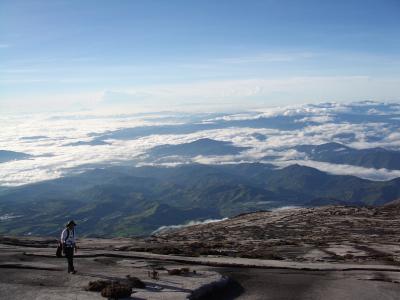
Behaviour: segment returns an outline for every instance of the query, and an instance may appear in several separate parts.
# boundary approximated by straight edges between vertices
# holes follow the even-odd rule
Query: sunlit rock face
[[[171,251],[184,255],[205,255],[210,254],[231,257],[242,257],[304,262],[379,263],[398,266],[400,259],[399,253],[400,245],[397,232],[400,228],[400,223],[398,216],[400,209],[399,200],[380,207],[361,207],[327,206],[315,208],[289,208],[272,211],[243,214],[223,221],[178,228],[172,230],[157,233],[147,240],[151,243],[150,251],[161,253]]]

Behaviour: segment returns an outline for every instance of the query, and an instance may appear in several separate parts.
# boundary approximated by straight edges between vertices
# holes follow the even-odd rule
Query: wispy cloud
[[[310,160],[287,160],[289,161],[274,162],[272,163],[282,167],[287,166],[294,164],[297,164],[310,167],[329,173],[337,175],[351,175],[366,179],[377,181],[381,181],[390,180],[395,178],[400,177],[400,170],[393,170],[381,169],[367,168],[350,165],[339,164],[335,164],[323,162],[319,162]]]
[[[287,53],[283,52],[269,52],[263,53],[250,56],[244,56],[225,58],[217,59],[213,60],[218,63],[231,64],[242,64],[257,63],[290,62],[297,61],[316,57],[318,54],[310,52],[291,52]]]
[[[224,219],[209,219],[202,221],[191,221],[185,224],[178,225],[162,226],[155,230],[152,234],[157,234],[172,230],[183,228],[196,225],[206,224],[218,222],[223,221],[228,219],[226,218],[222,218]]]
[[[18,74],[35,73],[40,72],[40,69],[21,68],[16,68],[14,69],[1,69],[0,71],[0,75],[1,73],[12,74]]]

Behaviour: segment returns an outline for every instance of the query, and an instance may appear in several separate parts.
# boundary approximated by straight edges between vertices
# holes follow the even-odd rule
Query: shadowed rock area
[[[201,299],[215,290],[227,288],[230,283],[227,279],[214,270],[210,270],[206,267],[187,264],[149,257],[141,258],[130,253],[121,256],[114,249],[121,245],[133,242],[128,240],[83,240],[79,242],[80,248],[75,258],[75,266],[78,271],[77,274],[67,274],[66,258],[55,258],[55,242],[49,239],[39,238],[26,238],[22,239],[2,237],[0,243],[0,299],[108,299],[170,299]],[[178,273],[170,272],[172,270],[182,270]]]

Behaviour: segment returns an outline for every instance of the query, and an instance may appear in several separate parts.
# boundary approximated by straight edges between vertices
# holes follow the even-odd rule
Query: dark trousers
[[[68,262],[68,272],[73,272],[74,270],[73,260],[74,254],[74,248],[72,247],[65,247],[64,250],[64,252]]]

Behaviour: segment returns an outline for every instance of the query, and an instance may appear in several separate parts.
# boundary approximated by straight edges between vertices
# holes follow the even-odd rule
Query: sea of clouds
[[[110,114],[91,112],[74,114],[68,113],[51,115],[47,114],[0,116],[0,150],[6,150],[26,153],[32,155],[31,159],[17,160],[0,163],[0,186],[14,186],[56,178],[101,165],[123,164],[132,166],[147,164],[172,166],[182,163],[191,163],[218,164],[263,161],[282,167],[295,163],[319,169],[330,173],[352,175],[374,180],[387,180],[400,176],[400,170],[375,169],[311,161],[292,147],[302,144],[316,145],[331,142],[338,142],[351,147],[360,149],[378,147],[400,151],[400,103],[357,102],[348,104],[331,103],[269,108],[225,114],[203,113],[195,114],[172,112],[141,114]],[[161,163],[142,160],[147,151],[153,147],[165,144],[179,144],[192,142],[204,138],[230,142],[237,146],[249,147],[249,149],[237,155],[213,156],[197,156],[185,161],[180,160]],[[130,138],[122,138],[112,134],[125,129],[146,127],[155,130]],[[183,129],[189,124],[201,125],[198,130],[190,130],[165,133],[159,132],[161,128],[172,125]],[[252,121],[268,120],[284,122],[282,126],[252,126]],[[101,144],[92,143],[100,138]]]

